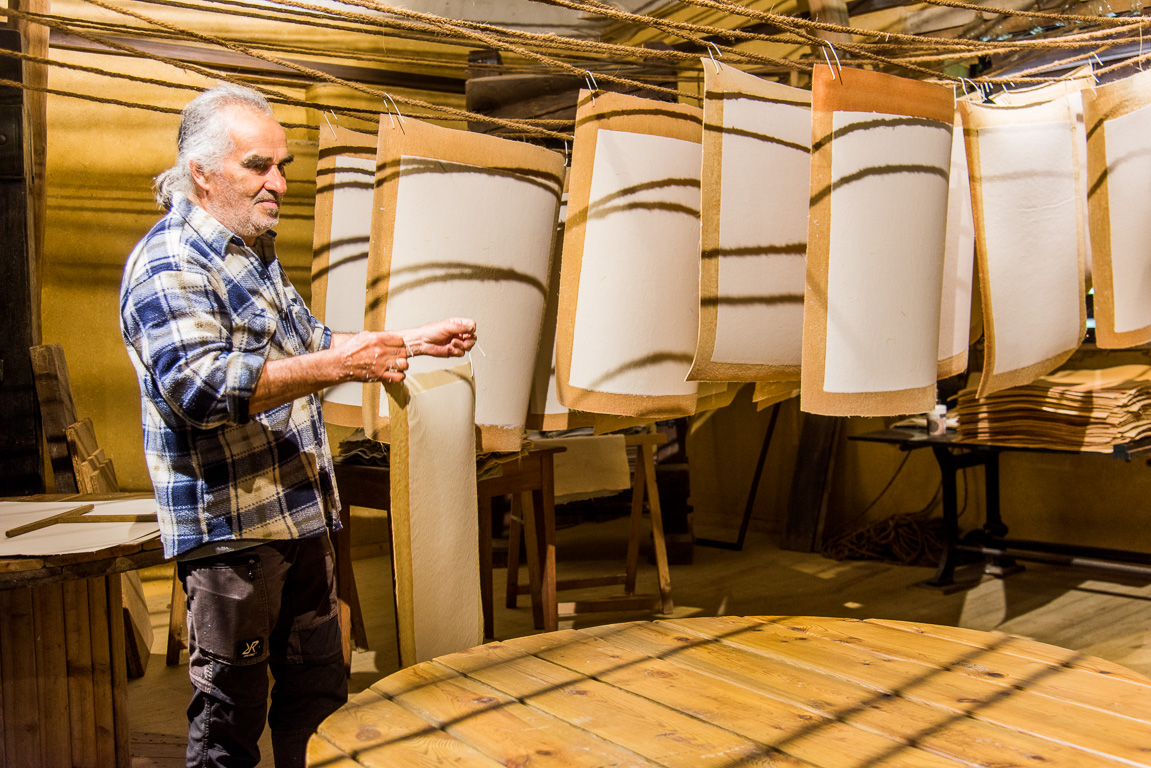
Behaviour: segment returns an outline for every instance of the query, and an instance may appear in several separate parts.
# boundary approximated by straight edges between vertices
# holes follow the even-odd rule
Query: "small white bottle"
[[[929,412],[926,417],[926,422],[927,432],[929,436],[943,436],[946,432],[946,422],[947,408],[946,404],[937,404],[932,412]]]

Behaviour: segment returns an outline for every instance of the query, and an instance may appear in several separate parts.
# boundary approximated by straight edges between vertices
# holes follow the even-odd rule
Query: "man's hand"
[[[352,381],[369,382],[402,382],[408,367],[408,357],[421,354],[442,357],[460,357],[472,348],[476,341],[476,322],[465,318],[451,318],[402,332],[378,332],[364,331],[354,334],[334,334],[330,348],[320,352],[269,361],[264,366],[249,405],[249,413],[257,413],[342,382]]]
[[[413,329],[396,332],[375,332],[365,331],[352,335],[336,335],[332,348],[339,352],[341,361],[341,381],[403,381],[408,365],[407,358],[417,355],[427,355],[439,357],[460,357],[472,348],[476,341],[476,322],[466,318],[450,318]]]
[[[406,359],[407,355],[403,337],[400,333],[363,331],[353,335],[339,334],[334,337],[332,348],[339,356],[339,380],[368,382],[379,381],[399,382],[403,380],[408,364]]]
[[[450,318],[401,332],[410,355],[429,355],[439,357],[460,357],[476,344],[476,322],[466,318]]]

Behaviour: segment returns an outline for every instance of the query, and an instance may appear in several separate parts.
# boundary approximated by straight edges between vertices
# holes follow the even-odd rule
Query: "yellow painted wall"
[[[93,419],[98,440],[115,465],[122,490],[151,490],[143,456],[138,387],[118,327],[118,292],[123,266],[132,247],[162,215],[151,197],[151,179],[174,162],[178,116],[58,96],[48,100],[47,214],[42,291],[43,342],[63,345],[78,415]],[[299,129],[289,132],[289,146],[294,155],[278,238],[279,255],[295,285],[308,297],[314,208],[315,140]],[[149,85],[129,84],[106,77],[54,68],[49,75],[51,88],[181,108],[196,92]],[[103,66],[129,66],[133,74],[165,80],[173,78],[173,68],[134,60],[99,57]],[[304,123],[303,109],[277,110],[282,121]],[[52,51],[56,59],[92,63],[92,58],[63,51]],[[185,81],[202,88],[214,84],[189,75]]]

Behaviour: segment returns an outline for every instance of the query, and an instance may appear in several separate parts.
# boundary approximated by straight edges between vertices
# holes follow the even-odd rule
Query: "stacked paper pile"
[[[960,392],[956,410],[960,440],[1018,446],[1110,453],[1115,446],[1151,436],[1151,366],[1126,365],[1094,370],[1060,370],[1027,385],[1002,390],[984,398],[976,398],[974,388]]]

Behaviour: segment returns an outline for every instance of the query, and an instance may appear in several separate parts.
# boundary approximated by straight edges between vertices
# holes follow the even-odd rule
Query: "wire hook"
[[[390,94],[386,94],[387,97],[391,102],[402,127],[405,121],[404,117],[394,98]]]
[[[589,70],[585,70],[585,81],[589,87],[593,107],[595,104],[595,91],[598,90],[598,85],[595,80],[594,76]]]
[[[328,119],[327,112],[321,113],[324,119],[332,133],[333,137],[334,138],[338,139],[338,135],[334,129],[331,122]],[[336,118],[334,111],[329,110],[334,118]]]
[[[827,49],[821,46],[821,50],[824,56],[830,71],[833,80],[837,79],[836,78],[835,68],[831,63],[830,57],[828,56]]]
[[[826,46],[831,49],[832,56],[835,58],[836,64],[837,69],[838,67],[840,80],[842,81],[843,76],[842,71],[842,66],[840,60],[836,51],[833,45],[829,41]]]
[[[722,53],[716,43],[709,41],[703,41],[708,48],[709,55],[715,67],[716,74],[719,74],[720,70],[719,65],[716,59],[717,55],[722,58]]]

